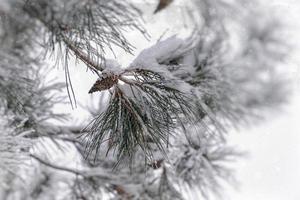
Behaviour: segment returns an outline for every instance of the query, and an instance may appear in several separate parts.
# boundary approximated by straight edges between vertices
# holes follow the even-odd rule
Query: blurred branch
[[[39,157],[32,154],[30,154],[30,156],[42,164],[54,169],[67,172],[72,173],[76,175],[81,175],[79,176],[85,177],[85,175],[82,171],[73,169],[71,168],[69,168],[61,166],[55,165],[40,158]]]

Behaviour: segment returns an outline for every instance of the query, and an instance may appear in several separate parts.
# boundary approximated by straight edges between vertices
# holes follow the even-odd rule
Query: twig
[[[97,73],[98,76],[100,76],[98,71],[102,71],[105,69],[98,64],[94,62],[90,59],[88,57],[85,53],[79,50],[75,45],[70,42],[67,38],[63,37],[63,40],[64,42],[67,46],[75,55],[76,56],[82,61],[87,64],[88,67],[96,73]]]
[[[55,165],[44,160],[32,154],[30,154],[31,157],[35,159],[42,164],[51,168],[58,170],[67,172],[72,173],[76,175],[83,176],[81,177],[86,177],[86,175],[82,171],[74,169],[69,168],[56,165]]]
[[[30,154],[30,156],[42,164],[46,166],[54,169],[71,173],[75,175],[80,176],[86,179],[94,178],[98,178],[103,180],[108,181],[109,184],[114,184],[116,181],[117,177],[105,172],[103,174],[97,173],[93,173],[93,170],[96,168],[90,168],[88,171],[84,170],[79,170],[71,168],[60,166],[56,165],[44,160],[37,156],[32,154]]]

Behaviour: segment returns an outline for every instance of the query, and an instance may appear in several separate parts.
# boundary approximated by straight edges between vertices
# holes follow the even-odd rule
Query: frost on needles
[[[1,113],[0,160],[0,176],[3,181],[0,185],[0,199],[105,199],[187,199],[183,188],[200,192],[204,200],[212,195],[222,194],[221,189],[224,181],[233,182],[234,178],[230,163],[243,154],[226,143],[230,130],[252,122],[271,108],[277,108],[286,100],[285,81],[279,72],[289,48],[280,32],[282,28],[279,19],[271,17],[256,2],[249,5],[244,1],[202,0],[186,0],[182,11],[188,22],[185,26],[190,28],[192,34],[184,39],[174,36],[162,39],[150,47],[146,47],[127,67],[115,60],[107,59],[107,52],[115,53],[116,49],[123,50],[126,55],[135,53],[133,45],[124,34],[130,30],[150,39],[143,24],[143,12],[136,1],[126,0],[81,0],[0,0],[0,109]],[[91,119],[82,124],[73,122],[68,115],[54,113],[53,107],[68,102],[75,108],[77,104],[70,71],[73,66],[72,58],[86,68],[88,75],[96,80],[87,91],[77,95],[92,95],[100,98],[98,107],[90,107]],[[65,83],[47,82],[49,60],[54,60],[54,65],[64,67]],[[172,11],[172,6],[176,6],[176,0],[157,13],[157,17]],[[253,16],[258,16],[261,25],[253,21]],[[55,124],[54,120],[66,120]]]

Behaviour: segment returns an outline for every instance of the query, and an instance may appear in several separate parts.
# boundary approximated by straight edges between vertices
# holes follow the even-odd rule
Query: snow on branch
[[[48,43],[49,50],[57,48],[56,43],[65,43],[67,49],[66,53],[68,53],[68,48],[80,60],[87,64],[92,70],[104,70],[101,66],[104,59],[105,51],[108,49],[113,51],[113,46],[119,47],[127,52],[131,53],[133,47],[130,44],[124,36],[122,32],[126,29],[135,29],[145,34],[145,31],[138,19],[139,19],[140,12],[127,1],[118,1],[114,0],[110,1],[105,0],[95,1],[83,1],[79,2],[75,0],[62,2],[60,1],[31,0],[26,2],[23,8],[33,19],[41,22],[44,27],[46,27],[49,34],[45,34],[45,39]]]
[[[112,85],[112,95],[107,109],[92,121],[90,126],[86,127],[85,141],[87,145],[87,153],[88,155],[95,150],[97,155],[101,144],[106,140],[108,144],[108,152],[113,149],[117,150],[119,159],[126,157],[133,157],[137,147],[140,147],[144,152],[148,160],[153,160],[151,143],[155,144],[163,153],[165,148],[168,144],[168,138],[174,128],[181,125],[182,126],[187,122],[195,121],[194,108],[190,102],[188,95],[168,85],[169,81],[158,72],[142,69],[128,69],[117,77],[117,81]],[[119,81],[124,83],[124,85],[118,85]]]
[[[70,187],[75,191],[70,195],[78,198],[97,197],[104,192],[116,198],[149,199],[184,199],[179,186],[183,183],[193,187],[199,187],[204,197],[210,190],[217,194],[223,180],[231,181],[232,169],[226,165],[240,155],[226,143],[226,135],[228,128],[237,127],[243,122],[252,119],[264,109],[279,105],[286,96],[282,91],[283,82],[272,67],[284,57],[285,49],[281,49],[283,43],[276,33],[277,24],[272,22],[258,26],[254,23],[248,23],[253,17],[251,12],[246,21],[241,13],[230,12],[237,9],[229,5],[238,1],[203,0],[193,2],[200,8],[203,25],[188,38],[183,39],[173,36],[150,47],[141,52],[128,68],[124,69],[116,62],[104,59],[106,50],[113,50],[116,45],[131,54],[132,47],[123,34],[124,29],[129,28],[145,33],[138,20],[140,12],[126,1],[108,0],[90,1],[68,0],[47,0],[11,1],[0,0],[0,5],[4,3],[6,7],[0,7],[1,23],[0,37],[2,44],[0,51],[0,107],[15,118],[10,125],[17,127],[7,135],[0,137],[0,157],[4,159],[4,167],[19,164],[15,162],[23,152],[20,136],[32,139],[42,136],[49,137],[53,142],[57,140],[74,144],[79,153],[89,159],[83,160],[86,169],[78,170],[49,162],[38,157],[34,157],[41,165],[59,171],[69,171],[77,177]],[[40,58],[32,58],[33,50],[41,48],[52,53],[59,51],[58,56],[65,64],[67,84],[71,82],[67,64],[72,54],[97,75],[98,79],[88,93],[108,91],[109,98],[106,105],[102,104],[101,112],[94,111],[97,115],[83,131],[81,127],[59,127],[44,123],[46,119],[63,117],[52,112],[52,106],[63,99],[48,94],[62,88],[62,84],[51,84],[45,86],[37,69],[42,65]],[[225,21],[237,17],[247,31],[243,35],[244,44],[237,50],[230,43],[229,33],[225,26]],[[129,161],[130,169],[118,165],[122,161]],[[14,17],[15,13],[22,13],[22,18]],[[80,141],[75,137],[82,133]],[[235,13],[227,18],[228,12]],[[42,193],[37,186],[37,193]],[[90,163],[90,159],[98,162]]]

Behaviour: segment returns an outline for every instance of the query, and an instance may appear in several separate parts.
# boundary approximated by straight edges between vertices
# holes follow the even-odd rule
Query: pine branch
[[[82,171],[78,170],[77,170],[70,168],[65,167],[56,165],[46,161],[40,158],[39,157],[32,154],[30,154],[30,157],[34,158],[36,160],[40,163],[54,169],[67,172],[71,173],[75,175],[79,175],[80,176],[85,177],[85,175]]]
[[[101,144],[106,140],[109,142],[107,153],[113,149],[118,151],[117,157],[120,160],[127,157],[132,158],[138,147],[142,149],[148,159],[152,161],[151,143],[153,143],[163,152],[168,143],[169,134],[177,127],[189,121],[190,123],[195,120],[194,109],[188,96],[170,86],[170,82],[166,80],[158,73],[149,70],[141,69],[131,69],[116,76],[121,81],[125,83],[124,87],[115,83],[110,101],[107,109],[96,118],[93,121],[85,130],[87,133],[83,135],[83,140],[87,146],[87,156],[91,155],[93,151],[96,151],[95,157],[99,153]],[[125,78],[130,76],[131,79]]]
[[[68,48],[74,53],[77,58],[78,58],[83,62],[93,71],[97,74],[99,75],[99,72],[97,71],[103,71],[104,69],[102,66],[97,63],[93,62],[89,57],[90,56],[86,55],[83,51],[82,53],[79,48],[75,48],[77,47],[70,41],[66,38],[63,39],[63,40]]]
[[[131,54],[133,48],[122,33],[128,28],[137,30],[147,37],[147,35],[140,22],[140,13],[138,9],[126,1],[120,2],[116,0],[108,1],[104,0],[96,1],[89,1],[78,3],[74,0],[69,2],[67,6],[60,6],[60,2],[51,2],[43,0],[28,0],[22,7],[23,11],[30,16],[29,21],[34,21],[36,26],[47,28],[42,30],[44,37],[42,46],[46,51],[55,52],[57,48],[62,53],[61,47],[65,46],[64,56],[58,55],[57,59],[61,58],[65,68],[66,81],[69,98],[72,106],[77,104],[71,81],[68,65],[69,57],[69,53],[72,52],[76,58],[82,61],[89,69],[100,77],[100,73],[105,69],[105,53],[108,49],[113,53],[113,47],[116,46]],[[36,23],[36,21],[41,23]]]
[[[17,123],[26,130],[20,136],[34,138],[45,134],[54,140],[62,140],[73,143],[81,151],[82,145],[73,137],[80,131],[69,128],[50,130],[42,123],[45,119],[55,116],[50,111],[53,104],[59,101],[46,95],[59,85],[39,88],[39,81],[27,80],[28,76],[23,70],[42,63],[35,63],[25,52],[32,52],[31,40],[42,43],[42,47],[51,52],[57,51],[57,46],[63,45],[66,51],[64,55],[67,81],[70,81],[67,62],[71,54],[86,64],[89,69],[98,74],[99,78],[89,92],[110,90],[111,96],[106,109],[96,117],[92,123],[86,127],[82,140],[87,156],[95,158],[106,153],[106,159],[102,159],[97,168],[92,168],[81,171],[68,168],[34,158],[42,164],[54,169],[81,176],[82,185],[88,185],[87,196],[92,198],[91,191],[98,197],[102,190],[117,193],[125,198],[158,199],[181,198],[176,186],[182,182],[199,187],[204,197],[209,191],[218,194],[221,180],[230,180],[232,172],[225,164],[240,155],[226,145],[225,130],[222,126],[237,125],[255,111],[261,113],[261,109],[275,105],[283,99],[279,79],[270,74],[265,73],[266,69],[281,59],[280,46],[271,24],[257,28],[256,24],[242,23],[243,27],[249,28],[249,34],[245,34],[245,49],[241,49],[235,57],[228,53],[233,51],[227,43],[228,35],[224,23],[227,19],[225,12],[231,2],[203,0],[194,2],[200,9],[204,24],[199,30],[200,36],[184,40],[172,38],[142,52],[127,70],[110,69],[103,63],[105,46],[110,49],[117,45],[130,53],[133,48],[122,34],[123,28],[130,27],[143,32],[135,21],[138,11],[131,7],[124,1],[79,1],[61,1],[29,0],[25,6],[26,14],[18,7],[9,9],[19,10],[23,19],[13,24],[18,26],[5,25],[9,34],[2,38],[5,54],[0,62],[0,94],[2,105],[18,111],[25,110],[30,116],[21,116]],[[131,171],[125,167],[111,173],[112,164],[118,164],[122,159],[132,161]],[[241,23],[243,18],[240,12],[230,12],[231,16],[238,18]],[[7,63],[12,66],[13,76],[7,76]],[[35,36],[41,36],[45,41],[35,40]],[[38,96],[31,96],[31,91],[37,91]],[[133,192],[128,189],[132,186],[138,188]],[[23,1],[18,1],[18,5],[24,8]],[[270,44],[279,48],[268,48]],[[36,132],[32,132],[32,127],[36,127]],[[16,72],[25,76],[21,78]],[[146,157],[145,163],[140,162]],[[108,190],[108,184],[113,190]]]
[[[76,1],[71,1],[69,7],[59,6],[60,3],[54,2],[50,2],[43,0],[28,0],[23,8],[28,15],[35,19],[39,20],[51,35],[44,35],[49,37],[49,46],[51,50],[56,49],[56,44],[65,43],[67,48],[71,50],[76,56],[95,72],[103,70],[102,64],[104,59],[105,50],[106,45],[112,52],[113,50],[112,46],[115,45],[125,50],[126,52],[131,53],[132,47],[122,33],[126,28],[132,28],[146,35],[144,30],[139,21],[139,10],[126,1],[119,2],[115,0],[109,1],[104,0],[96,1],[88,1],[80,3],[76,3]],[[47,15],[51,15],[50,19]]]
[[[36,160],[40,163],[44,165],[53,169],[66,172],[71,173],[87,180],[94,179],[98,179],[110,184],[116,184],[117,182],[117,176],[115,176],[106,172],[105,172],[101,169],[97,168],[93,168],[88,170],[80,170],[73,168],[66,167],[57,165],[47,161],[35,155],[31,154],[30,153],[30,157],[34,158]]]

